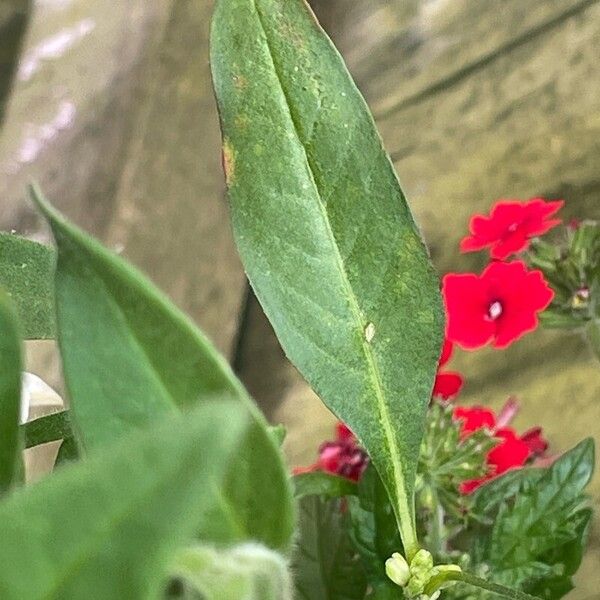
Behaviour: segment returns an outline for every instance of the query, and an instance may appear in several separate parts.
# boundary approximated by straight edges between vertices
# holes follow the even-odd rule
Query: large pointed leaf
[[[52,284],[55,260],[55,253],[52,248],[20,237],[12,234],[0,232],[0,285],[6,289],[16,307],[23,330],[23,336],[27,339],[44,339],[53,338],[55,333],[55,320]]]
[[[21,384],[21,356],[20,339],[17,328],[16,317],[7,297],[4,292],[0,289],[0,493],[4,492],[10,488],[20,471],[19,466],[22,446],[19,425]]]
[[[218,0],[213,23],[210,55],[222,125],[224,162],[236,239],[248,276],[286,352],[326,404],[351,427],[370,454],[392,498],[408,554],[417,549],[413,525],[413,486],[424,420],[441,343],[443,318],[438,280],[370,114],[341,59],[303,0]]]
[[[84,449],[93,449],[111,442],[126,432],[182,408],[192,406],[217,393],[237,398],[251,410],[254,422],[246,434],[245,449],[231,468],[219,510],[229,516],[229,527],[224,530],[219,519],[210,520],[207,526],[215,524],[209,535],[221,541],[256,539],[273,548],[287,547],[293,528],[293,511],[291,487],[279,448],[266,428],[266,423],[225,361],[215,350],[205,336],[136,270],[69,223],[36,193],[36,201],[49,220],[57,243],[56,298],[59,343],[65,380],[70,396],[73,428]]]
[[[66,600],[88,598],[99,600],[156,598],[174,551],[193,537],[214,497],[214,490],[218,489],[233,453],[237,452],[247,423],[247,413],[236,402],[215,402],[206,404],[188,415],[168,418],[158,426],[132,435],[82,463],[64,469],[34,486],[17,492],[0,504],[0,597],[4,600]]]

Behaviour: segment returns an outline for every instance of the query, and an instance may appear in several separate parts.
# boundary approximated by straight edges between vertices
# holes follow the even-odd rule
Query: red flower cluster
[[[471,218],[469,227],[471,235],[465,237],[461,242],[460,247],[463,252],[477,251],[489,247],[491,258],[503,260],[511,255],[525,250],[528,246],[531,238],[545,233],[560,223],[560,219],[550,219],[564,205],[564,201],[554,201],[548,202],[540,198],[535,198],[526,202],[512,201],[500,201],[495,204],[491,211],[489,216],[476,215]]]
[[[553,299],[554,293],[545,280],[541,271],[535,270],[528,271],[523,261],[515,261],[510,263],[494,262],[489,265],[480,276],[472,273],[461,274],[451,273],[446,275],[443,280],[443,292],[447,313],[447,337],[466,349],[474,349],[491,342],[495,348],[505,348],[526,333],[535,329],[538,323],[537,314],[548,306]]]
[[[358,444],[356,438],[349,428],[340,421],[336,427],[336,439],[332,441],[325,441],[319,448],[319,457],[315,463],[307,467],[298,467],[293,470],[295,475],[308,472],[321,471],[347,478],[355,482],[359,480],[367,466],[369,461],[367,453]]]
[[[463,386],[464,380],[460,373],[451,371],[443,371],[440,369],[449,362],[453,351],[453,345],[450,340],[445,339],[442,350],[441,356],[438,365],[438,371],[435,380],[432,395],[435,398],[440,398],[444,400],[448,400],[458,394]]]
[[[449,273],[443,279],[443,291],[447,314],[447,337],[465,349],[474,349],[490,343],[496,348],[504,348],[538,326],[537,314],[546,308],[552,301],[554,294],[546,282],[541,271],[535,270],[528,271],[524,262],[517,260],[513,262],[493,262],[479,275],[472,273]],[[562,221],[550,218],[564,205],[562,201],[547,202],[537,197],[524,203],[515,201],[498,201],[492,209],[489,216],[475,215],[470,222],[471,235],[464,238],[461,243],[462,251],[472,251],[490,247],[492,259],[504,259],[527,248],[531,237],[545,233]]]
[[[464,439],[476,431],[484,428],[490,431],[499,442],[488,454],[486,459],[489,470],[488,474],[484,477],[463,482],[460,487],[461,494],[469,494],[486,482],[514,468],[522,467],[528,460],[543,455],[547,449],[548,445],[542,434],[541,428],[537,427],[532,429],[520,436],[508,425],[518,409],[515,400],[509,400],[497,418],[491,409],[478,406],[470,407],[457,407],[454,411],[454,419],[461,422],[461,437]]]

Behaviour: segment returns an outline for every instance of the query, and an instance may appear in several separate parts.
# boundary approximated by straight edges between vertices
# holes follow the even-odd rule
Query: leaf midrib
[[[256,0],[251,0],[261,28],[272,65],[293,127],[296,138],[303,152],[310,176],[310,179],[317,196],[319,210],[325,224],[325,228],[330,240],[336,264],[338,268],[360,336],[362,349],[364,353],[373,390],[376,398],[380,421],[383,427],[384,437],[388,445],[394,476],[396,499],[396,515],[405,550],[410,555],[417,550],[417,543],[411,527],[412,519],[412,513],[408,496],[405,485],[399,450],[393,431],[390,413],[386,405],[382,381],[377,362],[370,345],[364,338],[363,330],[365,325],[357,298],[351,285],[344,267],[344,262],[339,250],[322,197],[321,191],[314,175],[314,169],[306,148],[303,143],[293,113],[279,70],[277,66],[260,10]]]

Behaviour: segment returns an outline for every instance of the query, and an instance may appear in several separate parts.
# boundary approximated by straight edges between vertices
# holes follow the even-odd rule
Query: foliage
[[[27,339],[51,339],[55,334],[53,288],[52,280],[54,271],[55,253],[51,248],[9,233],[0,233],[0,286],[7,291],[15,305],[22,324],[22,335]]]
[[[418,548],[414,532],[412,501],[414,476],[424,421],[442,341],[442,312],[438,281],[395,174],[367,108],[336,51],[304,3],[296,0],[219,0],[213,21],[211,51],[213,74],[223,133],[223,155],[235,237],[248,277],[287,354],[326,404],[352,429],[373,460],[391,497],[408,554],[414,554]]]
[[[166,598],[217,600],[289,600],[294,593],[304,600],[383,600],[400,598],[475,600],[498,594],[509,598],[555,600],[566,594],[581,560],[591,513],[583,493],[593,471],[593,443],[585,441],[547,467],[509,470],[544,453],[545,443],[538,428],[518,437],[507,425],[515,410],[498,417],[477,407],[469,410],[482,421],[466,426],[453,408],[434,399],[454,397],[463,383],[460,374],[439,370],[449,361],[452,344],[504,347],[537,327],[537,314],[552,301],[544,317],[586,324],[590,341],[600,357],[596,292],[600,259],[596,224],[586,223],[570,230],[567,245],[559,250],[532,238],[558,225],[552,217],[562,204],[539,199],[491,209],[490,217],[475,216],[464,250],[492,247],[492,255],[503,260],[528,248],[529,271],[522,260],[494,263],[481,274],[447,274],[444,286],[449,335],[441,354],[444,313],[438,278],[368,110],[338,54],[302,0],[217,0],[212,32],[211,59],[223,134],[223,159],[236,241],[250,280],[288,356],[343,423],[334,442],[322,446],[319,462],[290,478],[282,456],[283,428],[269,427],[240,382],[206,337],[137,270],[66,220],[33,188],[33,200],[52,228],[56,250],[5,232],[0,238],[0,316],[0,597],[9,599]],[[70,409],[18,426],[22,393],[21,338],[57,338]],[[22,486],[21,449],[62,439],[55,473],[32,486]],[[491,461],[505,452],[507,439],[520,451],[520,460]],[[514,284],[516,272],[534,293]],[[0,86],[0,119],[6,95]]]
[[[18,479],[22,471],[21,459],[22,441],[19,429],[20,401],[21,397],[21,354],[19,334],[13,310],[5,294],[0,289],[0,363],[2,367],[0,371],[0,493],[7,492]]]
[[[365,597],[366,581],[364,572],[348,532],[349,515],[342,500],[312,495],[301,498],[300,507],[299,536],[293,558],[292,569],[295,574],[296,595],[301,600],[360,600]]]

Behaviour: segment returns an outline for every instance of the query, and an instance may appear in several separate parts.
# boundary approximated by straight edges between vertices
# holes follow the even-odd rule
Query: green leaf
[[[60,411],[32,420],[21,426],[25,441],[25,447],[28,448],[54,441],[73,437],[72,425],[69,411]]]
[[[55,253],[52,248],[11,234],[0,232],[0,286],[5,288],[15,304],[25,339],[49,339],[55,336],[55,322],[53,292],[52,287],[55,259]]]
[[[315,495],[323,496],[329,498],[335,498],[357,494],[357,485],[353,482],[345,478],[323,472],[312,472],[297,475],[293,477],[294,491],[294,495],[297,500],[306,496]]]
[[[20,338],[15,315],[11,305],[4,292],[0,289],[0,494],[9,490],[23,470],[20,468],[21,458],[22,442],[19,430],[21,388],[21,377],[22,367]]]
[[[29,18],[31,7],[31,0],[13,0],[9,3],[3,2],[0,12],[0,128],[2,125],[10,92],[14,73],[16,69],[24,36]]]
[[[499,506],[508,498],[514,497],[517,492],[525,486],[535,486],[545,472],[544,469],[531,467],[526,468],[511,470],[499,477],[493,479],[476,490],[471,497],[472,504],[471,511],[493,523]]]
[[[370,586],[381,589],[379,595],[383,594],[385,590],[391,583],[385,573],[385,560],[395,552],[403,552],[402,543],[399,537],[395,521],[393,510],[380,477],[374,467],[370,465],[365,472],[358,485],[358,497],[347,498],[351,517],[351,537],[365,564]]]
[[[348,512],[343,508],[341,500],[330,500],[312,495],[300,499],[300,512],[299,535],[291,569],[295,575],[296,596],[300,600],[361,600],[365,597],[366,583],[364,571],[348,533]]]
[[[57,454],[55,463],[55,467],[62,466],[67,463],[78,460],[80,457],[79,449],[76,441],[74,437],[68,437],[63,439]]]
[[[292,600],[292,587],[286,561],[280,554],[257,544],[245,544],[222,550],[200,546],[189,547],[179,552],[170,573],[184,580],[192,589],[200,592],[202,600]]]
[[[198,404],[217,394],[236,398],[250,410],[253,416],[253,424],[246,434],[245,448],[231,468],[218,511],[228,515],[228,528],[223,528],[223,520],[217,517],[207,522],[206,535],[217,541],[257,540],[272,548],[288,547],[293,530],[293,508],[291,486],[279,449],[269,433],[264,419],[224,360],[200,331],[136,270],[69,223],[46,202],[37,190],[32,190],[36,202],[47,218],[54,234],[58,251],[56,274],[56,304],[59,327],[58,336],[66,385],[70,396],[73,426],[83,451],[105,446],[129,431],[165,417],[175,411]]]
[[[96,600],[123,598],[138,599],[155,597],[164,581],[168,564],[174,551],[192,538],[206,515],[206,508],[213,501],[233,454],[238,451],[248,417],[236,402],[209,403],[184,416],[168,417],[156,427],[133,433],[85,461],[63,469],[33,486],[17,491],[0,504],[0,596],[5,600],[66,600],[92,597]]]
[[[414,528],[413,491],[418,453],[442,339],[443,315],[438,280],[372,118],[338,54],[303,0],[218,0],[212,26],[211,55],[214,82],[222,124],[224,161],[235,236],[249,279],[287,354],[330,409],[353,430],[377,467],[391,497],[409,556],[418,549]]]
[[[549,468],[535,474],[513,479],[505,489],[497,488],[498,492],[505,493],[499,506],[487,544],[487,551],[483,558],[492,567],[495,581],[510,586],[520,586],[522,590],[533,594],[542,581],[561,579],[567,584],[581,561],[582,547],[589,522],[590,514],[585,505],[584,489],[590,480],[594,466],[594,448],[592,439],[588,439],[566,453]],[[518,481],[518,487],[511,486]]]

